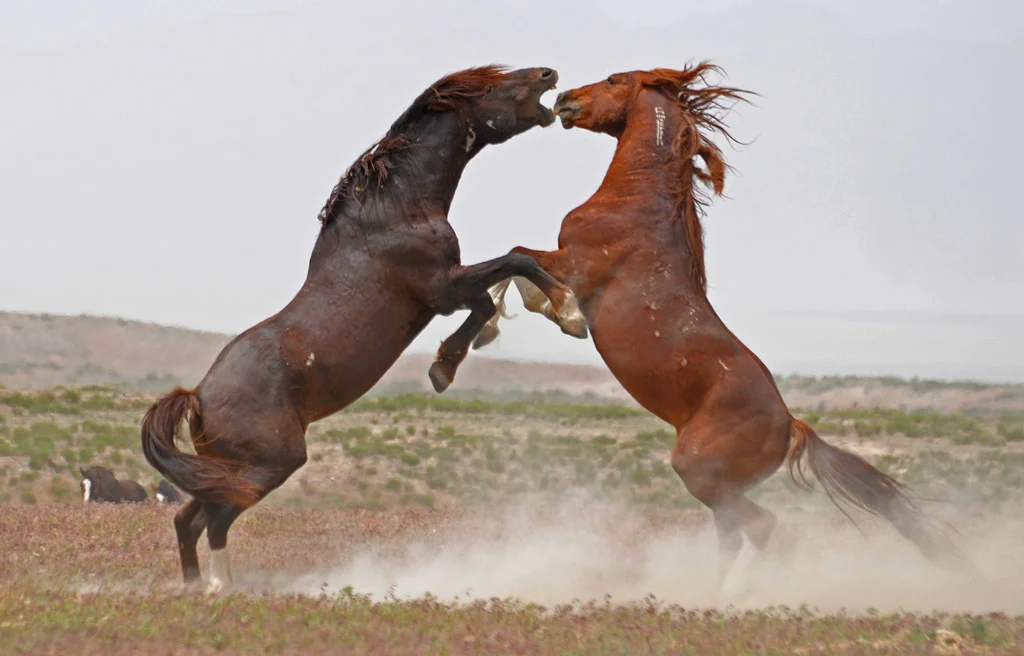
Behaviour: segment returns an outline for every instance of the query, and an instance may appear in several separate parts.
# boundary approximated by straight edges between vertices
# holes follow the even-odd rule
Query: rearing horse
[[[424,91],[379,140],[350,167],[334,189],[320,215],[322,227],[313,250],[305,283],[281,312],[242,333],[225,347],[195,390],[176,389],[148,409],[141,427],[142,448],[149,463],[192,498],[174,519],[184,579],[187,583],[200,578],[196,543],[206,528],[211,552],[210,588],[217,589],[231,582],[226,533],[239,515],[281,484],[306,462],[305,432],[309,424],[336,412],[369,391],[433,317],[467,307],[472,310],[470,327],[475,333],[495,311],[488,288],[510,277],[521,276],[546,291],[570,333],[586,338],[586,325],[570,290],[545,273],[529,255],[511,254],[472,266],[461,266],[458,240],[446,217],[464,168],[485,146],[503,142],[534,127],[551,125],[556,117],[539,100],[557,81],[557,72],[546,67],[511,71],[490,65],[447,75]],[[175,443],[175,432],[186,415],[196,455],[180,452]],[[447,361],[460,362],[466,350],[448,349]]]
[[[597,349],[614,376],[643,407],[675,427],[677,434],[671,465],[691,493],[712,510],[719,540],[721,584],[741,548],[743,532],[758,549],[764,549],[776,525],[775,515],[744,495],[786,463],[795,482],[807,486],[800,463],[803,455],[833,503],[845,502],[886,518],[931,560],[958,554],[945,532],[920,512],[903,485],[859,457],[823,442],[809,425],[791,416],[769,370],[724,324],[707,300],[701,217],[708,198],[701,183],[720,196],[728,166],[711,137],[717,133],[731,139],[721,117],[727,103],[743,100],[748,91],[706,84],[706,77],[720,69],[705,62],[680,70],[661,69],[615,74],[600,82],[561,93],[554,108],[565,128],[577,127],[615,137],[619,143],[603,182],[591,198],[568,214],[562,222],[557,251],[544,252],[518,247],[511,252],[530,256],[576,294]],[[515,281],[527,308],[559,323],[558,314],[536,286],[518,277]],[[493,340],[499,313],[495,311],[478,343]],[[507,283],[491,290],[500,305]]]

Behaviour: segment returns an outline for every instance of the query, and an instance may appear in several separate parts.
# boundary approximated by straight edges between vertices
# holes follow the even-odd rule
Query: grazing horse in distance
[[[569,333],[584,339],[587,327],[570,290],[543,271],[531,257],[514,253],[468,267],[461,264],[459,241],[446,217],[464,168],[485,146],[501,143],[532,128],[553,124],[555,114],[541,103],[541,96],[556,85],[557,73],[550,68],[508,69],[488,65],[444,76],[418,96],[386,133],[351,165],[332,192],[320,214],[322,226],[311,255],[306,281],[282,311],[242,333],[225,347],[194,391],[178,388],[151,406],[141,424],[141,442],[148,462],[192,498],[174,518],[184,581],[196,581],[200,575],[196,544],[205,528],[211,551],[210,589],[216,590],[231,582],[226,534],[238,516],[288,479],[307,459],[305,433],[309,424],[337,412],[367,392],[436,315],[448,315],[464,307],[471,310],[467,331],[476,332],[494,313],[489,288],[511,277],[520,275],[550,295],[553,310]],[[195,455],[181,452],[175,443],[176,430],[187,415]],[[446,348],[437,377],[460,362],[468,349]]]
[[[147,500],[145,489],[137,482],[130,480],[118,480],[110,469],[100,466],[93,466],[88,468],[79,468],[82,477],[81,486],[84,503],[97,502],[124,503],[141,503]]]
[[[707,299],[702,222],[708,196],[702,185],[721,195],[727,166],[721,151],[711,138],[717,133],[732,141],[722,118],[728,104],[745,99],[745,90],[707,84],[706,78],[721,71],[704,61],[681,70],[661,69],[614,74],[602,81],[559,94],[554,109],[566,129],[576,127],[613,136],[619,144],[599,190],[562,220],[557,251],[545,252],[518,247],[511,252],[529,256],[576,294],[598,352],[619,382],[642,406],[677,429],[670,463],[689,491],[712,511],[720,549],[719,584],[724,580],[741,547],[744,533],[756,548],[764,549],[776,526],[775,515],[746,496],[747,491],[776,472],[784,462],[797,485],[808,486],[801,464],[803,455],[829,497],[845,515],[841,501],[885,518],[931,561],[959,562],[957,549],[941,527],[922,513],[905,487],[861,458],[824,442],[808,424],[791,416],[768,368],[724,324]],[[558,315],[530,281],[515,278],[526,308],[558,322]],[[500,311],[495,311],[481,340],[493,340]],[[452,346],[463,349],[478,335],[459,329],[463,343]],[[500,309],[507,284],[491,289]]]
[[[153,485],[152,487],[156,501],[161,504],[183,504],[184,500],[178,489],[165,479],[161,479],[158,485]]]

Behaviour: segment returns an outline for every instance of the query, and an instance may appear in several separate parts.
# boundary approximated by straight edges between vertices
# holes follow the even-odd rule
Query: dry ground
[[[889,528],[859,515],[863,536],[819,495],[801,493],[779,475],[758,489],[758,499],[781,515],[780,529],[765,555],[747,551],[722,592],[715,587],[716,543],[707,513],[689,498],[667,464],[672,438],[654,418],[630,408],[559,403],[498,403],[413,396],[361,402],[310,430],[310,462],[287,485],[240,519],[230,537],[237,584],[234,594],[212,597],[180,586],[170,507],[82,505],[73,474],[80,463],[103,463],[147,483],[155,478],[138,453],[138,419],[152,398],[95,388],[37,393],[0,392],[0,594],[0,652],[7,653],[550,653],[780,653],[1017,653],[1024,651],[1023,452],[1019,415],[910,413],[867,410],[805,412],[829,440],[850,448],[946,503],[928,505],[960,530],[958,540],[981,573],[976,578],[933,568]]]
[[[420,509],[392,510],[294,510],[258,507],[240,520],[232,539],[238,584],[235,594],[212,597],[180,586],[170,523],[173,510],[153,505],[126,507],[54,505],[5,507],[0,517],[0,578],[8,583],[0,589],[0,651],[6,653],[149,654],[448,653],[693,653],[697,654],[810,653],[940,653],[939,642],[954,641],[954,653],[1017,653],[1024,642],[1024,617],[999,612],[931,613],[862,608],[850,613],[810,606],[761,605],[758,594],[785,598],[785,591],[744,591],[742,585],[724,602],[740,601],[732,608],[695,603],[671,603],[672,593],[645,598],[639,594],[606,599],[587,591],[626,589],[629,579],[706,589],[677,591],[677,602],[706,595],[707,564],[687,557],[713,557],[713,549],[686,547],[684,538],[708,546],[702,513],[682,510],[671,524],[664,514],[633,518],[624,534],[609,531],[609,515],[574,521],[549,508],[529,512],[533,529],[524,536],[522,519],[497,521],[479,514]],[[869,572],[863,558],[844,576],[831,572],[832,584],[862,595],[873,586],[855,582]],[[972,584],[931,575],[915,582],[930,596],[953,584],[952,599]],[[484,591],[430,597],[417,587],[439,590],[477,581]],[[875,590],[880,598],[909,592],[909,574],[901,582]],[[789,588],[820,596],[828,589],[792,582]],[[680,549],[674,562],[643,544]],[[903,556],[879,565],[886,578],[895,574]],[[803,563],[812,578],[836,563]],[[823,519],[820,528],[852,538],[838,523]],[[748,580],[777,587],[782,578],[764,578],[764,571]],[[599,535],[606,540],[600,554],[587,553]],[[653,563],[661,570],[655,576],[644,568]],[[540,525],[560,540],[545,539]],[[630,553],[645,556],[628,563]]]

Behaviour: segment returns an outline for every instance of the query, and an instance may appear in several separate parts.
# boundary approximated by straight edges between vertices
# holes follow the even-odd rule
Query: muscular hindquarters
[[[763,380],[763,374],[753,359],[744,358],[733,361],[732,367],[711,390],[693,416],[677,427],[677,440],[672,456],[672,465],[692,495],[710,507],[739,495],[772,475],[784,461],[788,447],[791,416],[775,390],[773,382]]]

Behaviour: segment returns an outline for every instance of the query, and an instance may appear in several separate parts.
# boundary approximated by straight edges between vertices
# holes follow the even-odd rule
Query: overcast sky
[[[1024,89],[1024,4],[1018,0],[704,1],[493,2],[347,3],[292,0],[4,0],[0,5],[0,310],[113,315],[235,333],[279,310],[301,285],[318,227],[316,213],[342,172],[428,84],[449,71],[490,62],[558,68],[564,89],[601,79],[612,72],[712,59],[726,68],[730,83],[762,93],[757,105],[739,108],[732,121],[737,137],[754,143],[726,154],[736,171],[706,219],[710,298],[728,324],[777,371],[876,373],[1024,380],[1024,233],[1020,225]],[[597,188],[615,145],[608,137],[550,127],[487,150],[468,167],[450,214],[467,263],[495,257],[516,244],[553,249],[560,219]],[[494,356],[598,362],[591,344],[564,337],[544,320],[519,314],[489,353]],[[434,322],[413,348],[430,351],[463,317]]]

